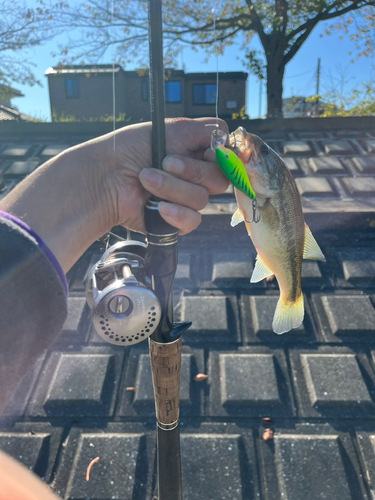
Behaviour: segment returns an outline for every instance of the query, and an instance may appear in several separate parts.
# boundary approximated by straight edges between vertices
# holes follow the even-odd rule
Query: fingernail
[[[159,205],[159,210],[162,214],[173,217],[177,216],[177,215],[179,211],[178,207],[176,205],[166,202],[160,202]]]
[[[145,184],[151,188],[158,189],[161,185],[163,180],[163,176],[157,171],[153,169],[145,169],[141,171],[140,177],[141,181]]]
[[[165,171],[172,174],[182,174],[182,173],[184,169],[184,163],[179,159],[172,156],[169,156],[165,157],[162,163],[163,169]]]

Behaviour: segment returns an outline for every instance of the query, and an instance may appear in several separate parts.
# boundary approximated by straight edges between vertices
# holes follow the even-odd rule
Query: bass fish
[[[234,226],[243,221],[257,252],[257,256],[251,282],[255,283],[275,274],[280,290],[280,297],[275,310],[272,326],[274,333],[281,334],[301,326],[304,316],[304,307],[301,286],[301,277],[302,259],[311,259],[325,262],[325,258],[310,230],[304,221],[300,198],[295,181],[281,157],[257,136],[246,132],[242,126],[229,136],[231,149],[220,146],[216,149],[216,157],[219,165],[234,185],[238,208],[232,218],[231,225]],[[229,158],[233,151],[241,162],[228,164]]]

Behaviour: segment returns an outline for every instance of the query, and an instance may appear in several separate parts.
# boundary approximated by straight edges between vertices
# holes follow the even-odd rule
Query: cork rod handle
[[[149,338],[149,346],[152,376],[155,400],[156,415],[158,423],[169,428],[171,428],[178,423],[179,413],[179,397],[180,383],[181,355],[182,337],[174,342],[164,344],[155,342]]]

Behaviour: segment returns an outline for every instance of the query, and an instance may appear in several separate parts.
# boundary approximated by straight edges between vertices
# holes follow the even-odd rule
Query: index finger
[[[167,154],[178,154],[192,156],[202,159],[206,149],[210,147],[211,141],[211,134],[218,124],[219,128],[228,134],[228,126],[224,120],[213,118],[199,118],[195,119],[181,118],[171,119],[166,121],[166,134]]]
[[[208,190],[209,194],[221,194],[227,189],[229,182],[219,168],[216,162],[210,162],[177,155],[172,156],[168,155],[162,162],[163,170],[179,178],[204,187]]]

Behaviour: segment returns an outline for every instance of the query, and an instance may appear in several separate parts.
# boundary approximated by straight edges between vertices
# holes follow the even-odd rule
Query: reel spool
[[[159,301],[151,288],[150,278],[145,273],[145,256],[147,247],[145,243],[134,241],[123,241],[112,246],[105,252],[99,262],[94,265],[89,272],[86,287],[86,294],[87,302],[92,311],[92,322],[97,333],[105,341],[118,346],[128,346],[136,344],[148,338],[155,330],[161,320],[161,309]]]

